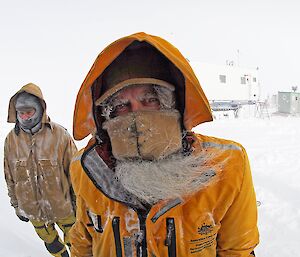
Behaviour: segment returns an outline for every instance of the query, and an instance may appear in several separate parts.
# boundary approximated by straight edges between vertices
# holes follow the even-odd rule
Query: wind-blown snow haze
[[[257,70],[262,92],[262,100],[280,91],[290,91],[293,86],[299,86],[300,35],[299,31],[300,17],[300,2],[292,0],[280,1],[261,1],[255,0],[237,1],[233,0],[223,1],[172,0],[160,1],[156,0],[150,1],[100,1],[92,0],[80,1],[76,0],[57,1],[17,0],[15,1],[1,1],[0,16],[0,29],[1,33],[0,48],[0,84],[1,88],[0,101],[0,128],[1,158],[3,158],[4,139],[14,125],[6,122],[9,98],[22,86],[30,82],[37,84],[41,89],[47,104],[47,112],[52,120],[64,126],[72,135],[72,123],[75,100],[81,84],[98,54],[109,44],[120,37],[142,31],[162,37],[174,44],[191,63],[201,62],[222,65],[229,61],[240,67],[249,67]],[[194,128],[197,133],[234,140],[240,143],[245,147],[249,157],[258,204],[260,243],[256,250],[256,256],[265,257],[290,257],[299,256],[300,204],[300,117],[271,115],[271,118],[240,117],[236,119],[223,117]],[[0,257],[45,257],[49,255],[43,243],[36,234],[31,224],[19,221],[10,204],[3,172],[0,172],[0,200],[1,204],[0,221]],[[86,140],[76,143],[79,149],[86,144]]]

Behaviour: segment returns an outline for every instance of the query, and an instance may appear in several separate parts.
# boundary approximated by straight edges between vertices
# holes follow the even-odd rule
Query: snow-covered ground
[[[249,118],[234,119],[225,117],[206,124],[201,125],[195,128],[196,132],[203,134],[235,140],[243,144],[248,152],[258,201],[261,203],[259,207],[259,226],[261,243],[256,250],[256,255],[262,257],[289,257],[300,256],[298,251],[300,224],[300,118],[273,116],[269,119]],[[42,241],[37,237],[31,225],[18,220],[9,204],[3,172],[0,176],[0,200],[1,204],[0,219],[0,257],[43,257],[50,256],[44,248]],[[3,145],[5,137],[11,127],[2,117],[0,138],[1,148],[0,154],[3,158]]]

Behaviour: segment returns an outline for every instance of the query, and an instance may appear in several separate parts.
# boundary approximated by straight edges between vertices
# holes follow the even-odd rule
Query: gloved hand
[[[17,213],[18,218],[22,221],[24,222],[28,222],[30,220],[28,218],[21,215],[18,215]]]
[[[20,211],[18,207],[15,207],[15,212],[17,216],[20,220],[24,222],[28,222],[30,220],[28,218],[23,216]]]

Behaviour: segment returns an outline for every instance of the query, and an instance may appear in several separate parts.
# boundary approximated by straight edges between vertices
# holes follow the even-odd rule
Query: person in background
[[[256,200],[247,154],[243,146],[233,141],[195,134],[191,128],[213,119],[208,101],[190,65],[177,49],[162,38],[142,33],[138,33],[120,39],[111,44],[100,53],[86,77],[78,93],[75,107],[73,128],[74,138],[80,140],[89,135],[93,135],[87,146],[75,155],[70,168],[72,183],[77,198],[77,212],[76,221],[70,232],[71,244],[71,256],[76,257],[92,256],[97,257],[131,257],[188,257],[227,257],[232,256],[247,257],[254,256],[254,249],[259,241]]]
[[[12,96],[9,103],[8,118],[8,122],[15,123],[15,127],[10,131],[5,140],[4,153],[4,172],[11,204],[14,208],[16,214],[20,220],[26,222],[30,221],[39,237],[43,240],[46,247],[51,255],[59,257],[65,257],[69,256],[66,245],[70,246],[69,239],[69,232],[71,227],[75,221],[75,196],[71,185],[69,173],[69,168],[72,157],[77,150],[72,138],[65,128],[51,121],[46,112],[46,103],[39,87],[30,83],[21,88],[17,93]],[[60,238],[56,229],[55,224],[64,232],[64,241]]]

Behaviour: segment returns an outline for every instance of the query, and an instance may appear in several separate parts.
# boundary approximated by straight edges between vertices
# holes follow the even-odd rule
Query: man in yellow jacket
[[[4,172],[11,204],[15,209],[16,214],[20,220],[27,222],[30,221],[38,235],[44,242],[47,249],[53,256],[60,257],[65,257],[69,256],[65,245],[70,245],[69,240],[69,231],[75,220],[74,210],[75,206],[75,197],[71,185],[69,173],[69,168],[72,157],[77,150],[72,138],[64,128],[50,120],[46,113],[46,103],[39,87],[30,83],[21,88],[10,100],[9,105],[8,122],[15,123],[14,129],[10,131],[5,140],[4,159]],[[64,234],[64,241],[60,238],[55,227],[55,223],[60,227]]]
[[[241,145],[232,141],[195,134],[190,130],[201,123],[213,120],[209,104],[189,64],[176,48],[161,38],[143,33],[138,33],[120,39],[105,48],[97,58],[82,85],[78,94],[74,114],[74,137],[79,140],[92,135],[88,145],[75,156],[71,165],[71,179],[77,198],[77,212],[76,221],[71,230],[71,253],[73,257],[114,257],[147,257],[197,257],[247,257],[254,256],[254,248],[258,243],[257,212],[255,194],[246,152]]]

